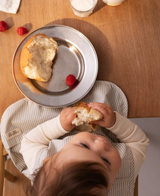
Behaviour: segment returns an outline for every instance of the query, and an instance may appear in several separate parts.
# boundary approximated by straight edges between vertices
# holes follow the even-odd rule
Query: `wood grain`
[[[20,196],[26,196],[27,191],[29,187],[31,187],[30,181],[22,174],[21,174],[13,164],[11,160],[12,159],[8,159],[5,164],[5,169],[13,174],[17,178],[15,182],[9,182],[8,180],[4,179],[4,183],[3,196],[9,196],[13,195]]]
[[[0,20],[6,21],[10,28],[5,32],[0,32],[0,84],[0,117],[8,106],[24,97],[17,88],[12,77],[12,59],[16,48],[20,42],[25,36],[19,36],[16,31],[19,26],[24,26],[30,32],[42,26],[49,24],[60,24],[72,27],[83,33],[92,43],[96,50],[99,61],[99,70],[97,79],[102,80],[109,81],[119,86],[125,92],[129,105],[129,117],[149,117],[160,116],[160,89],[160,65],[159,67],[160,58],[160,1],[154,0],[127,0],[119,6],[114,7],[108,6],[99,0],[93,14],[86,18],[80,18],[74,14],[70,6],[69,1],[57,0],[33,0],[35,1],[22,0],[21,3],[20,8],[17,14],[11,14],[0,12]]]

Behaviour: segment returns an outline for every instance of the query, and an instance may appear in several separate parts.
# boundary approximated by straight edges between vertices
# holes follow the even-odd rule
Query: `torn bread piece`
[[[80,102],[80,104],[79,102],[77,106],[76,104],[75,111],[76,116],[75,119],[71,122],[76,125],[75,129],[79,131],[85,131],[89,132],[93,130],[93,132],[94,130],[95,132],[98,127],[98,125],[94,124],[90,124],[91,121],[95,121],[99,120],[103,118],[103,115],[98,111],[90,107],[88,107],[88,105],[84,102]]]
[[[20,67],[22,72],[26,77],[40,81],[47,82],[50,78],[52,73],[52,69],[51,67],[53,63],[53,59],[54,59],[58,49],[58,45],[56,41],[52,38],[47,36],[48,35],[38,33],[30,38],[25,44],[22,49],[20,57]]]

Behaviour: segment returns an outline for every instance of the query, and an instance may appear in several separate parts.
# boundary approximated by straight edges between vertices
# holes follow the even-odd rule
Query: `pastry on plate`
[[[58,48],[57,42],[52,38],[44,34],[36,34],[27,41],[23,47],[21,52],[20,59],[20,67],[22,72],[26,77],[40,81],[47,82],[50,78],[52,74],[52,69],[53,59],[54,59],[57,52]]]

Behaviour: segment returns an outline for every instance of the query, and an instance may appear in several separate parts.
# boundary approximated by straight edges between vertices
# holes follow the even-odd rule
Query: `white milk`
[[[119,5],[126,0],[102,0],[103,2],[111,6],[115,6]]]
[[[75,14],[76,15],[80,17],[86,17],[90,15],[93,11],[97,3],[97,0],[70,0],[70,2],[72,9]]]
[[[93,8],[94,4],[93,0],[72,0],[71,3],[72,1],[72,6],[76,9],[80,11],[85,11],[89,10]]]

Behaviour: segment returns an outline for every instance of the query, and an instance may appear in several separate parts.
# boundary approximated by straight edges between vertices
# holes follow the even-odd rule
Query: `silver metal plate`
[[[45,26],[37,29],[26,36],[21,42],[18,46],[16,50],[13,58],[12,67],[12,71],[14,80],[18,88],[24,96],[37,103],[38,104],[46,106],[55,108],[67,106],[72,104],[78,101],[84,97],[90,90],[94,84],[97,76],[98,70],[98,60],[96,52],[92,44],[83,34],[76,30],[67,26],[59,25],[54,25],[50,26]],[[38,33],[45,34],[50,37],[56,40],[58,44],[58,51],[54,60],[53,61],[52,72],[52,76],[48,82],[41,82],[34,80],[29,79],[25,77],[21,71],[19,61],[22,48],[27,41],[34,35]],[[66,83],[66,78],[69,74],[73,74],[77,80],[76,84],[70,87]]]

